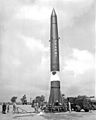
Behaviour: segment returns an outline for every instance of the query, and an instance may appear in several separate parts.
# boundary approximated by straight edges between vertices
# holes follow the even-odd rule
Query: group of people
[[[34,109],[37,114],[39,109],[40,108],[38,103],[36,101],[34,104]]]
[[[10,107],[9,108],[9,103],[3,103],[2,106],[2,113],[4,114],[9,113]],[[16,113],[17,109],[16,103],[14,101],[13,106],[13,113]]]
[[[34,112],[38,113],[38,112],[46,110],[46,108],[49,106],[45,105],[43,106],[39,105],[39,103],[38,102],[34,102],[34,103],[33,107],[35,111]],[[50,105],[51,110],[53,107],[54,111],[55,109],[58,111],[60,111],[61,108],[59,107],[63,105],[57,102],[59,101],[56,101],[55,105],[54,103],[54,107]],[[65,108],[64,111],[69,111],[70,114],[71,112],[72,107],[71,109],[71,104],[68,100],[67,106],[66,110]],[[57,108],[57,106],[58,106],[58,107]],[[57,109],[58,109],[59,110],[57,110]]]
[[[2,105],[2,113],[4,114],[9,113],[9,104],[7,103],[8,104],[4,103]]]

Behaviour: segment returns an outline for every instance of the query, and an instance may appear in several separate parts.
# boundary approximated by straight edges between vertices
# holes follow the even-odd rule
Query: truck
[[[84,96],[80,96],[76,97],[68,97],[67,99],[71,104],[71,109],[77,112],[81,112],[79,111],[83,110],[86,112],[90,112],[88,111],[92,110],[92,105],[90,97]]]

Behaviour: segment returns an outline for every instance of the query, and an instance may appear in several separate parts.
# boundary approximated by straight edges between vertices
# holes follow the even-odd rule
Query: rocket
[[[50,28],[50,65],[51,79],[51,83],[50,87],[51,85],[49,100],[49,105],[55,105],[56,102],[60,103],[61,105],[62,101],[60,89],[60,85],[59,74],[60,70],[59,61],[59,41],[58,32],[57,17],[55,10],[53,8],[51,16],[51,20],[50,23],[51,21]]]
[[[57,71],[60,71],[59,64],[59,42],[58,31],[57,20],[57,16],[55,11],[54,8],[51,15],[51,19],[50,34],[50,47],[51,57],[50,55],[51,61],[50,59],[51,63],[50,66],[51,64],[50,68],[52,69],[50,69],[52,73],[52,74],[56,74]]]

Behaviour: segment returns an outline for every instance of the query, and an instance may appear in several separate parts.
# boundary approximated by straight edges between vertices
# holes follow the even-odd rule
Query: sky
[[[61,92],[63,94],[66,96],[73,96],[84,95],[91,96],[95,95],[95,9],[95,0],[0,0],[0,101],[10,101],[12,96],[17,96],[19,101],[24,94],[26,94],[27,98],[33,98],[38,95],[45,95],[48,101],[50,89],[50,51],[49,47],[50,31],[50,18],[53,7],[56,12],[58,19],[58,30],[60,38],[59,45],[60,51],[60,70]]]

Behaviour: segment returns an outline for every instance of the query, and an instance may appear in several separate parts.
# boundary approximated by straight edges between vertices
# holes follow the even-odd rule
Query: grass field
[[[1,105],[0,107],[0,120],[96,120],[96,111],[92,111],[87,113],[85,112],[74,112],[68,113],[70,112],[60,113],[41,113],[43,114],[37,113],[39,114],[33,113],[26,113],[20,114],[22,113],[16,114],[18,113],[14,114],[12,111],[12,106],[10,106],[10,112],[6,114],[2,114],[1,109]],[[30,105],[19,105],[21,106],[17,106],[27,111],[28,112],[32,112],[35,110],[33,109],[32,109]]]

